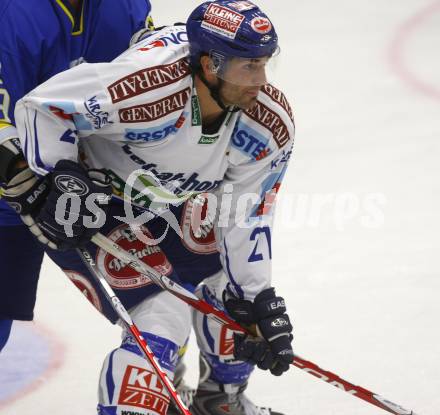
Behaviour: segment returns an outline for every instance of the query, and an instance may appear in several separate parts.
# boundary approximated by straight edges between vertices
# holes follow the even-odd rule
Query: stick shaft
[[[137,343],[139,348],[151,365],[181,412],[183,415],[191,415],[191,413],[185,405],[176,390],[173,384],[162,369],[153,352],[150,348],[129,314],[111,287],[98,268],[93,258],[87,250],[82,248],[78,248],[78,253],[85,263],[90,272],[101,287],[106,297],[125,326],[130,332]]]
[[[395,415],[417,415],[412,410],[408,410],[386,399],[379,395],[359,386],[353,384],[333,373],[322,369],[315,364],[302,358],[295,354],[293,365],[314,376],[321,380],[326,382],[341,390],[367,402],[388,412]]]

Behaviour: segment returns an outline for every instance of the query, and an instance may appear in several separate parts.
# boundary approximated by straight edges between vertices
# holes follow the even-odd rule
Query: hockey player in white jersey
[[[5,199],[13,193],[15,206],[38,239],[48,246],[47,252],[85,292],[94,306],[113,322],[117,319],[74,249],[85,245],[126,307],[168,374],[173,376],[181,349],[185,346],[191,326],[191,309],[186,305],[92,244],[89,239],[99,231],[176,281],[196,288],[196,292],[206,300],[224,309],[237,321],[255,328],[260,338],[237,337],[195,312],[193,320],[200,350],[202,375],[191,409],[195,415],[277,415],[272,410],[255,406],[243,393],[255,364],[277,376],[289,369],[292,358],[292,329],[284,302],[271,286],[271,243],[273,204],[292,151],[294,127],[291,109],[284,95],[266,80],[266,66],[278,50],[278,38],[270,19],[252,2],[220,0],[201,4],[193,11],[185,25],[167,27],[148,35],[111,63],[84,64],[56,76],[18,101],[15,114],[22,147],[31,168],[41,178],[20,177],[6,189]],[[119,414],[166,414],[170,399],[128,334],[124,332],[122,345],[106,357],[101,375],[98,412],[102,415]],[[152,246],[130,227],[124,197],[132,199],[131,210],[138,214],[150,208],[151,201],[143,191],[152,178],[185,203],[168,207],[180,225],[180,235],[169,227],[170,219],[151,218],[139,228],[157,244]],[[217,210],[214,230],[201,236],[191,228],[190,212],[194,194],[209,193],[209,210]],[[113,198],[94,197],[99,193]]]

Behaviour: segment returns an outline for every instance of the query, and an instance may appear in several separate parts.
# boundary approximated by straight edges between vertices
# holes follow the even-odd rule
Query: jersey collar
[[[68,0],[56,0],[56,2],[69,19],[72,25],[72,30],[71,35],[78,35],[82,34],[83,30],[83,25],[84,5],[86,0],[80,0],[78,10],[75,9]]]

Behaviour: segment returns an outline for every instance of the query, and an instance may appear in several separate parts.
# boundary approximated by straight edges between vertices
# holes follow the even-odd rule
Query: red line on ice
[[[57,372],[59,368],[61,368],[65,359],[65,347],[54,334],[50,330],[39,323],[32,326],[32,330],[46,339],[50,350],[51,358],[47,367],[44,372],[28,385],[5,400],[0,403],[0,409],[4,408],[21,399],[25,396],[32,393],[39,388]],[[29,347],[29,353],[32,353],[32,349]]]
[[[440,12],[440,1],[436,1],[415,14],[403,23],[398,29],[390,46],[389,53],[389,58],[392,66],[397,75],[410,85],[421,93],[435,99],[440,99],[440,89],[433,85],[421,79],[408,68],[404,61],[403,52],[405,45],[409,39],[418,29],[425,24],[426,20],[434,14]]]

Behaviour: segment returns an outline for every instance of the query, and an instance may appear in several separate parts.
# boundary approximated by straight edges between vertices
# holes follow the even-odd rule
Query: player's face
[[[259,91],[267,83],[266,72],[266,64],[270,58],[266,58],[250,59],[234,58],[229,61],[226,69],[222,77],[223,81],[220,90],[220,94],[223,101],[226,105],[233,105],[245,110],[255,105]]]
[[[230,83],[224,80],[220,89],[220,96],[223,102],[227,106],[235,106],[241,109],[246,110],[250,108],[255,105],[257,101],[257,97],[262,86],[240,86]]]

